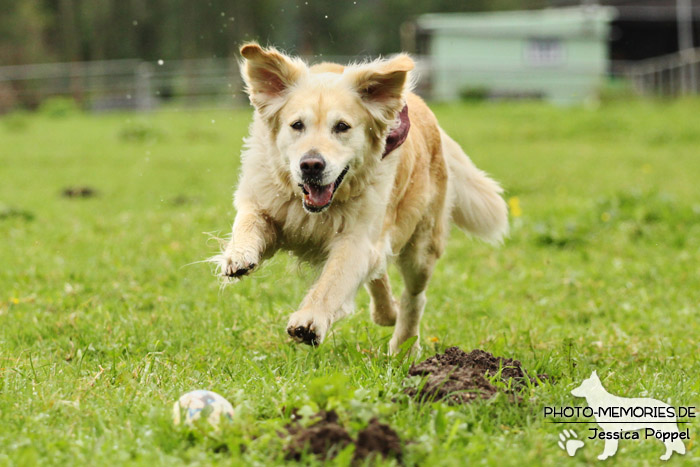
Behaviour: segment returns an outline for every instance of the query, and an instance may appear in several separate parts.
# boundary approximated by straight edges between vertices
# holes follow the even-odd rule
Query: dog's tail
[[[451,216],[458,227],[490,243],[500,243],[508,232],[508,213],[507,206],[501,195],[503,191],[499,184],[490,178],[482,171],[477,168],[456,142],[441,130],[442,146],[449,172],[448,184],[449,188],[448,195],[451,202]]]

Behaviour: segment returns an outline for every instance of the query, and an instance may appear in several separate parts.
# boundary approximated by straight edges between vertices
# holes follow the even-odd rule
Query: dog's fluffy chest
[[[348,213],[351,207],[340,204],[334,205],[326,212],[311,214],[306,212],[298,198],[293,198],[277,209],[275,213],[271,216],[278,232],[278,241],[281,248],[292,252],[303,260],[315,263],[325,261],[329,250],[334,241],[351,227],[350,221],[353,217]]]

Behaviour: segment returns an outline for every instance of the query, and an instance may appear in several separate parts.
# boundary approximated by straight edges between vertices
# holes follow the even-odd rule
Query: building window
[[[525,60],[527,65],[534,66],[554,66],[563,64],[565,60],[564,48],[561,39],[557,38],[531,38],[526,42],[525,53]]]

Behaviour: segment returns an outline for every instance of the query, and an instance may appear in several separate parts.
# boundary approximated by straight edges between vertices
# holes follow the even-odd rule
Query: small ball
[[[185,425],[192,426],[195,421],[205,417],[208,422],[212,427],[217,428],[222,417],[233,419],[234,412],[232,405],[224,398],[220,395],[214,392],[206,390],[195,390],[182,395],[173,407],[173,420],[175,425],[179,425],[183,416]]]

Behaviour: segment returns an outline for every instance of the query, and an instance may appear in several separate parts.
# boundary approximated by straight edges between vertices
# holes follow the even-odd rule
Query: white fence
[[[198,103],[203,100],[218,102],[222,105],[234,105],[241,86],[237,60],[227,59],[204,59],[196,60],[146,62],[136,60],[127,60],[63,63],[0,67],[0,112],[21,105],[31,107],[52,96],[69,96],[85,107],[94,110],[127,109],[151,109],[159,103],[174,98],[184,98],[187,102]]]
[[[171,100],[177,100],[178,104],[230,107],[247,104],[239,71],[238,61],[234,59],[191,60],[147,62],[136,60],[103,61],[0,67],[0,113],[22,106],[34,108],[49,97],[58,96],[70,97],[85,109],[96,111],[127,109],[148,110],[165,105]],[[544,79],[532,71],[515,66],[497,69],[461,64],[438,68],[426,56],[414,56],[416,63],[416,92],[426,98],[446,99],[441,90],[453,81],[466,89],[484,88],[483,98],[524,98],[540,96],[588,76],[592,72],[587,69],[554,70]],[[328,61],[340,63],[357,62],[365,57],[320,56],[307,58],[309,63]],[[531,87],[540,91],[522,92],[522,83],[531,83]],[[497,76],[487,80],[490,85],[484,86],[485,76]],[[515,93],[512,88],[514,82],[520,83]]]
[[[32,108],[51,96],[70,96],[84,108],[96,111],[122,109],[150,110],[173,99],[185,104],[229,107],[247,104],[247,99],[242,93],[243,88],[238,61],[234,59],[212,59],[145,62],[138,60],[124,60],[46,64],[0,67],[0,113],[21,106]],[[357,57],[319,57],[311,57],[309,62],[334,61],[340,63],[358,61]]]
[[[623,74],[630,80],[637,92],[648,95],[657,95],[669,97],[676,97],[684,95],[700,94],[700,47],[674,54],[653,58],[627,65]]]
[[[243,92],[238,63],[236,59],[202,59],[191,60],[147,62],[136,60],[125,60],[45,64],[0,67],[0,114],[19,107],[33,108],[51,96],[68,96],[86,109],[97,111],[124,109],[148,110],[167,104],[171,100],[177,100],[178,104],[230,107],[248,104]],[[700,94],[700,48],[682,53],[636,62],[611,62],[611,76],[626,78],[639,93],[674,97],[687,94]],[[418,93],[428,98],[436,96],[432,87],[441,85],[435,82],[440,70],[434,68],[426,57],[417,57]],[[493,74],[494,70],[480,70],[474,67],[462,68],[454,66],[449,75],[466,83],[479,81],[480,71]],[[517,69],[496,70],[503,79],[535,80],[543,87],[542,78]],[[346,63],[357,60],[357,57],[312,57],[309,62],[331,61]],[[548,86],[555,86],[549,78]],[[489,97],[500,97],[497,92]]]

